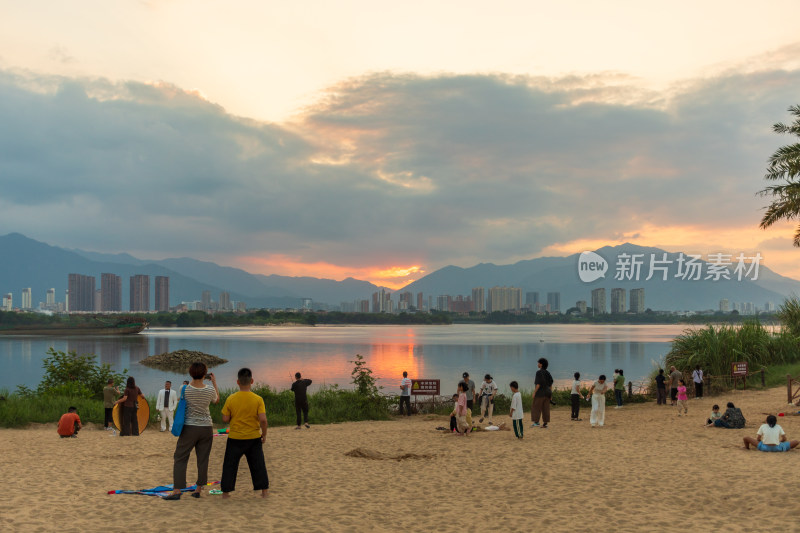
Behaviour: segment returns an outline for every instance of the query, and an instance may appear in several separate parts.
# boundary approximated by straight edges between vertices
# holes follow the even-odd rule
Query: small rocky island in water
[[[182,373],[186,373],[190,365],[195,362],[203,362],[207,367],[211,368],[228,362],[228,360],[220,357],[202,352],[189,350],[177,350],[172,352],[167,352],[151,356],[139,361],[140,364],[157,369]]]

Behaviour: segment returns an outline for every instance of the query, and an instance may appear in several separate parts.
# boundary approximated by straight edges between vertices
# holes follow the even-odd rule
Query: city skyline
[[[9,139],[0,150],[0,225],[44,241],[102,253],[128,253],[152,259],[189,256],[258,273],[343,279],[349,276],[395,289],[449,264],[510,263],[524,259],[579,252],[624,242],[703,254],[728,251],[762,252],[764,264],[784,275],[800,279],[790,224],[758,230],[764,201],[758,197],[768,156],[785,140],[771,131],[771,125],[786,118],[800,84],[800,41],[788,12],[795,4],[781,0],[761,6],[758,18],[747,8],[716,1],[647,6],[625,1],[556,5],[512,1],[493,8],[477,2],[426,4],[414,1],[390,8],[364,1],[310,2],[307,13],[272,2],[243,2],[223,7],[186,1],[122,3],[90,1],[76,5],[48,4],[47,18],[38,2],[8,4],[0,21],[0,99],[7,104],[0,111]]]

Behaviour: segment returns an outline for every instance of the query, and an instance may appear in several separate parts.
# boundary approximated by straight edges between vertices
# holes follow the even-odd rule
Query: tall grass
[[[714,377],[711,381],[712,389],[717,390],[727,388],[730,384],[726,377],[730,376],[732,362],[747,362],[751,372],[780,365],[789,365],[800,362],[800,339],[790,328],[785,326],[776,331],[771,331],[756,320],[745,322],[739,326],[731,325],[708,326],[700,329],[688,329],[673,340],[671,348],[664,361],[666,367],[673,365],[687,375],[699,364],[705,374]]]

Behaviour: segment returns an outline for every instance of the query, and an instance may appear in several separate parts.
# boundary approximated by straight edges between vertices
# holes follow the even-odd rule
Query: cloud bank
[[[197,94],[171,85],[52,77],[0,70],[0,226],[58,245],[104,251],[128,251],[149,257],[190,256],[232,264],[270,264],[269,272],[292,274],[279,265],[328,264],[340,275],[418,266],[427,271],[449,264],[469,265],[484,261],[506,263],[579,242],[614,242],[629,236],[679,241],[690,227],[699,240],[728,229],[757,226],[764,200],[756,197],[768,155],[785,141],[771,132],[771,124],[785,118],[787,106],[797,103],[800,70],[774,70],[727,74],[689,82],[660,94],[638,90],[624,78],[578,77],[551,79],[501,75],[425,75],[378,73],[345,81],[330,89],[294,123],[270,124],[235,116]],[[750,238],[740,246],[757,247],[759,242]],[[779,235],[751,233],[772,239]]]

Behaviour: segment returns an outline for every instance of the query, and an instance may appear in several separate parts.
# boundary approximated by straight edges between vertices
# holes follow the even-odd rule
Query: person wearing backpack
[[[552,396],[552,390],[553,378],[547,369],[549,364],[547,358],[540,358],[537,363],[539,369],[536,374],[535,379],[535,387],[533,397],[531,414],[532,424],[532,428],[540,427],[539,420],[542,420],[541,428],[547,428],[550,421],[550,404]]]

